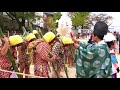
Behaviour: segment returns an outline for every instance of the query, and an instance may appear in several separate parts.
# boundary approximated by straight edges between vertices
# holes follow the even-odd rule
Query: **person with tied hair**
[[[95,24],[94,29],[92,36],[92,40],[97,43],[95,45],[91,44],[88,43],[88,44],[85,43],[80,41],[80,40],[75,39],[75,37],[71,35],[72,38],[74,42],[74,45],[77,49],[76,66],[76,70],[77,78],[111,78],[112,68],[111,58],[109,53],[109,49],[107,45],[103,39],[104,35],[106,35],[108,30],[108,26],[105,22],[101,21],[99,21]]]

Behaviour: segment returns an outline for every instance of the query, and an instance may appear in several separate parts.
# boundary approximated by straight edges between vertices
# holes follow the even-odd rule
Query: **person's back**
[[[112,68],[111,60],[109,52],[109,49],[107,45],[104,41],[103,38],[105,34],[107,34],[108,27],[105,23],[100,21],[101,22],[97,22],[94,27],[93,35],[92,36],[92,40],[97,43],[96,45],[88,44],[84,43],[80,41],[78,41],[73,38],[74,42],[78,42],[73,45],[78,49],[76,60],[76,67],[77,77],[84,78],[106,78],[111,77],[111,73],[112,71],[111,66]]]
[[[105,77],[103,78],[108,77],[109,77],[111,72],[109,71],[111,67],[110,68],[111,61],[108,48],[106,44],[92,45],[91,44],[89,45],[85,48],[86,47],[82,47],[84,48],[84,52],[83,49],[82,50],[80,46],[79,48],[80,52],[78,56],[77,57],[78,61],[77,59],[76,66],[76,68],[78,73],[77,74],[78,77],[87,78],[92,78],[90,77],[95,78],[100,78]],[[84,64],[81,64],[82,63]]]

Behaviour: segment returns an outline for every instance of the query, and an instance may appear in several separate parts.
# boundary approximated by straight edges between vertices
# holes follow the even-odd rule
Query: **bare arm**
[[[2,54],[0,55],[5,55],[7,53],[9,46],[9,41],[7,37],[5,35],[4,38],[2,40],[5,42],[3,47],[0,52]]]
[[[73,39],[74,43],[78,43],[78,39],[77,39],[74,37],[72,37],[72,41]]]
[[[8,42],[7,44],[6,42],[1,50],[1,55],[5,55],[7,53],[9,46]]]

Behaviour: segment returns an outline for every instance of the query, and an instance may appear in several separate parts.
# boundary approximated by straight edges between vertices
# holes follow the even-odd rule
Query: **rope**
[[[17,72],[4,70],[0,68],[0,71],[4,72],[13,73],[21,75],[23,75],[31,77],[42,78],[46,78],[44,77],[37,76],[30,74],[26,74]]]

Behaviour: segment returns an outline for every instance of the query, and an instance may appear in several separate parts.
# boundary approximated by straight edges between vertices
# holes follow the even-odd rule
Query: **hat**
[[[55,38],[55,34],[52,32],[48,32],[42,37],[46,40],[45,41],[49,43],[50,42]]]
[[[62,40],[63,44],[73,44],[74,43],[71,38],[67,37],[62,37]]]
[[[19,35],[14,35],[9,37],[10,45],[13,46],[14,46],[23,42],[23,40],[21,36]]]
[[[34,34],[32,33],[28,34],[26,37],[26,41],[29,41],[36,38]]]
[[[108,34],[104,36],[104,38],[105,42],[109,42],[114,41],[116,40],[115,36],[111,33],[106,33]]]
[[[38,34],[38,31],[37,30],[33,30],[33,34]]]
[[[96,35],[106,35],[108,31],[108,26],[105,22],[101,21],[99,21],[95,24],[93,33]]]

